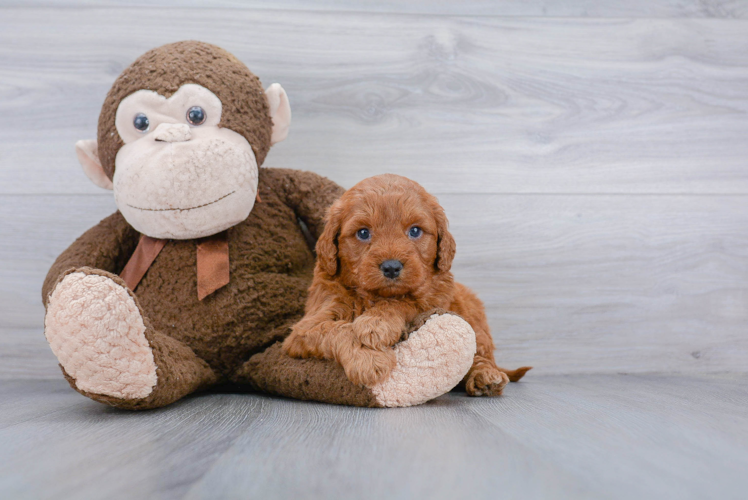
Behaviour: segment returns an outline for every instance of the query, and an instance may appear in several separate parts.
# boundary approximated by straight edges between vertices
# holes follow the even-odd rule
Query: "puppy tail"
[[[527,372],[534,367],[521,367],[515,370],[509,370],[499,367],[499,370],[505,373],[508,377],[511,382],[516,382],[520,380]]]

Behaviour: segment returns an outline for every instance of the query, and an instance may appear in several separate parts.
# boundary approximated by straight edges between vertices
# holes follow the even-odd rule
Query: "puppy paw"
[[[283,341],[282,348],[283,352],[289,356],[295,358],[303,358],[309,356],[310,351],[305,338],[303,335],[293,333]]]
[[[370,318],[365,316],[361,316],[351,324],[352,332],[355,337],[362,346],[372,349],[383,349],[395,345],[402,337],[403,326],[399,328],[387,321],[382,321],[381,318]]]
[[[397,358],[395,352],[391,349],[378,350],[362,347],[352,351],[345,361],[341,363],[349,380],[355,384],[369,387],[377,384],[387,379],[397,363]]]
[[[465,385],[466,391],[469,396],[498,396],[502,394],[504,388],[509,381],[507,374],[492,366],[484,366],[475,367],[467,376]]]

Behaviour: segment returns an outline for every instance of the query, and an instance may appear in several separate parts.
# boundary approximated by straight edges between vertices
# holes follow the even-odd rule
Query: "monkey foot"
[[[421,404],[450,391],[464,378],[472,364],[476,349],[476,340],[474,331],[468,323],[457,315],[448,313],[431,315],[420,328],[412,332],[407,340],[395,346],[397,364],[387,380],[370,388],[378,404],[387,407],[400,407]]]
[[[104,275],[75,271],[65,276],[57,285],[50,296],[45,319],[45,334],[53,352],[66,372],[75,382],[78,389],[85,392],[125,399],[144,398],[150,394],[157,382],[156,367],[152,349],[145,335],[146,327],[136,302],[126,288]]]

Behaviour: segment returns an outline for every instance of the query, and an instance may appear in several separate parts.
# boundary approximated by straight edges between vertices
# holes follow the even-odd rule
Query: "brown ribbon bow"
[[[229,269],[229,251],[227,230],[212,236],[198,240],[197,249],[197,279],[198,299],[202,300],[210,294],[228,284],[230,280]],[[169,240],[152,238],[142,234],[138,245],[120,275],[130,289],[134,291],[167,242]]]

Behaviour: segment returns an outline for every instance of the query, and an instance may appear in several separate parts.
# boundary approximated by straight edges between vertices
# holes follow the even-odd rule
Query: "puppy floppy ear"
[[[437,256],[434,264],[436,269],[441,272],[448,272],[451,268],[452,263],[456,252],[456,243],[448,228],[448,220],[441,206],[435,203],[434,214],[437,225]]]
[[[337,272],[338,264],[338,238],[340,230],[343,213],[342,206],[338,200],[329,209],[326,215],[325,226],[323,231],[317,241],[316,246],[317,261],[323,271],[333,277]]]

